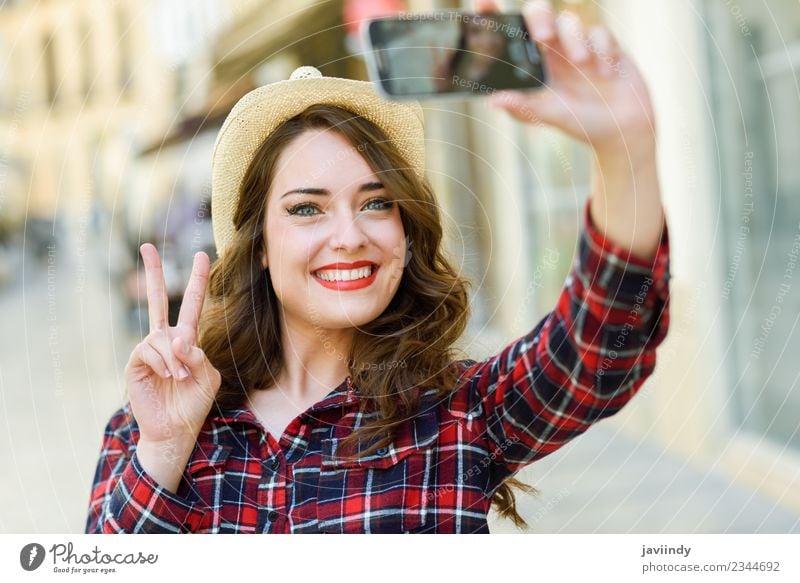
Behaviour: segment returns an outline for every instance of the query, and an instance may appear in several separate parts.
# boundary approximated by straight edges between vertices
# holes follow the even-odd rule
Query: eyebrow
[[[330,191],[323,188],[298,188],[286,192],[280,197],[283,198],[290,194],[297,193],[302,194],[323,195],[321,196],[330,195]],[[384,189],[382,182],[372,182],[368,182],[363,184],[359,187],[358,192],[366,192]]]

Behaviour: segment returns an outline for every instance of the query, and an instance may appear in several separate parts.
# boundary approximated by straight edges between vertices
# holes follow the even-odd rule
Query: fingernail
[[[188,377],[188,373],[184,367],[180,365],[177,375],[179,380],[183,380]]]

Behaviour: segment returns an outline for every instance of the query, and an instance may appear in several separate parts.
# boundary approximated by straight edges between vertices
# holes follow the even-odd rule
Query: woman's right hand
[[[177,325],[170,328],[168,318],[168,300],[162,265],[157,249],[147,242],[139,248],[144,261],[145,269],[150,332],[135,348],[124,370],[132,411],[140,430],[140,442],[153,447],[157,446],[174,451],[176,447],[182,450],[192,447],[209,412],[221,384],[221,375],[211,364],[202,349],[197,346],[199,320],[205,296],[211,261],[204,252],[195,253],[192,271],[182,302]]]

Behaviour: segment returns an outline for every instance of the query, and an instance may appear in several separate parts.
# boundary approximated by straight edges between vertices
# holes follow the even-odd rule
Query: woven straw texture
[[[262,142],[277,126],[314,104],[328,104],[340,106],[356,113],[382,128],[418,175],[423,178],[425,170],[424,121],[422,108],[418,102],[390,102],[378,95],[370,82],[322,76],[314,67],[302,67],[295,70],[290,79],[260,87],[243,96],[232,109],[223,124],[215,142],[212,165],[212,219],[217,256],[221,258],[234,233],[233,218],[237,204],[240,186],[251,159]]]

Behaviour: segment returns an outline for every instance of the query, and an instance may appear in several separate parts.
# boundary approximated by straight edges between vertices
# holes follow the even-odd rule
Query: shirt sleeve
[[[502,482],[523,467],[551,453],[585,431],[594,423],[619,411],[637,392],[656,366],[656,349],[666,336],[669,323],[669,246],[666,222],[654,259],[646,259],[632,253],[604,237],[592,222],[587,200],[577,253],[554,310],[536,324],[532,331],[508,345],[499,353],[481,362],[470,360],[457,361],[463,373],[451,401],[451,410],[468,420],[468,426],[479,429],[491,449],[486,493],[490,496]]]
[[[85,529],[86,534],[141,533],[179,533],[196,531],[206,511],[197,502],[174,494],[158,485],[143,469],[136,454],[138,431],[128,403],[113,414],[105,429],[102,446],[91,490],[88,516]]]

